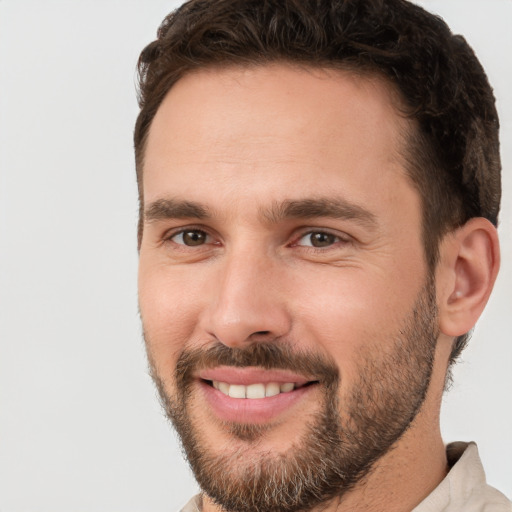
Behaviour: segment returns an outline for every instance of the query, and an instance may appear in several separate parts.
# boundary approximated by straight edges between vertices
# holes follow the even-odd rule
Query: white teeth
[[[229,388],[230,388],[229,384],[222,382],[217,382],[219,392],[220,390],[224,395],[229,395]]]
[[[246,398],[246,386],[242,385],[230,385],[229,387],[229,391],[228,393],[230,397],[235,398]]]
[[[251,399],[255,399],[264,398],[265,396],[265,386],[262,384],[251,384],[253,385],[248,385],[246,389],[246,397]]]
[[[271,397],[279,394],[292,391],[295,387],[294,383],[287,383],[279,384],[274,382],[265,384],[261,383],[252,384],[247,386],[243,385],[228,384],[228,383],[217,381],[212,381],[213,387],[224,394],[233,398],[238,398],[259,399],[267,397]]]
[[[265,396],[268,397],[274,396],[280,393],[280,388],[279,384],[275,383],[268,383],[265,388]]]

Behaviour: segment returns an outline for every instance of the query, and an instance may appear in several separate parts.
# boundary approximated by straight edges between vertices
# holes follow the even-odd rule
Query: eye
[[[324,232],[310,232],[301,237],[297,242],[296,245],[303,246],[318,248],[323,248],[331,246],[341,241],[341,238],[333,234]]]
[[[210,236],[205,232],[201,230],[195,229],[188,229],[175,234],[170,238],[173,242],[179,245],[183,245],[191,247],[200,246],[206,243],[210,242]]]

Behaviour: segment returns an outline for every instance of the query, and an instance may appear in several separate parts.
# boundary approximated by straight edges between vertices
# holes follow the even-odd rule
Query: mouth
[[[227,382],[217,381],[204,381],[209,385],[219,391],[226,396],[238,399],[261,399],[276,396],[283,393],[289,393],[295,390],[318,383],[318,381],[313,381],[303,384],[299,384],[292,382],[278,383],[280,382],[255,383],[247,385],[239,384],[231,384]]]
[[[220,367],[200,372],[197,379],[207,403],[209,412],[222,421],[250,424],[261,424],[276,420],[284,414],[305,405],[307,398],[319,384],[319,380],[309,379],[291,372],[279,370],[267,370],[259,368],[246,368]]]

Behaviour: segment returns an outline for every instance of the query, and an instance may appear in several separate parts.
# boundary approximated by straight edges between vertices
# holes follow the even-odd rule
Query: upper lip
[[[259,383],[267,384],[268,383],[276,383],[280,384],[287,383],[292,383],[301,386],[316,379],[309,379],[292,371],[288,370],[273,369],[269,370],[258,367],[241,367],[222,366],[203,370],[197,372],[197,377],[203,380],[210,381],[224,382],[229,384],[248,385]]]

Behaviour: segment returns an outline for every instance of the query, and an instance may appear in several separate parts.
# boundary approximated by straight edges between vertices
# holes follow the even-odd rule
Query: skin
[[[343,402],[358,377],[362,353],[371,349],[385,351],[424,285],[427,271],[421,236],[421,207],[419,195],[408,179],[401,154],[404,132],[415,129],[413,123],[397,115],[395,94],[384,81],[339,71],[305,69],[279,64],[258,67],[203,70],[185,76],[169,91],[151,126],[145,155],[143,185],[146,214],[140,251],[139,298],[149,356],[169,397],[176,393],[173,374],[178,357],[184,349],[206,348],[216,341],[233,348],[279,340],[295,349],[316,352],[335,361],[342,377],[338,395]],[[488,222],[479,219],[446,237],[441,245],[441,258],[436,273],[440,330],[431,382],[423,406],[404,436],[376,464],[373,471],[340,501],[331,500],[321,510],[410,510],[434,489],[446,474],[446,457],[439,429],[439,410],[452,338],[470,329],[484,306],[496,275],[499,258],[495,233]],[[304,417],[318,411],[319,396],[314,387],[276,417],[266,421],[268,428],[257,444],[234,438],[223,426],[198,386],[193,387],[191,418],[214,454],[244,448],[247,459],[265,452],[284,453],[305,431]],[[325,214],[283,218],[276,214],[275,204],[319,198],[349,204],[351,215],[339,217]],[[192,201],[208,211],[209,217],[200,219],[188,212],[185,217],[153,207],[170,201]],[[180,232],[183,228],[201,230],[207,237],[202,245],[186,246]],[[324,232],[333,235],[327,247],[312,248],[310,233]],[[206,496],[203,505],[205,512],[219,510]]]

